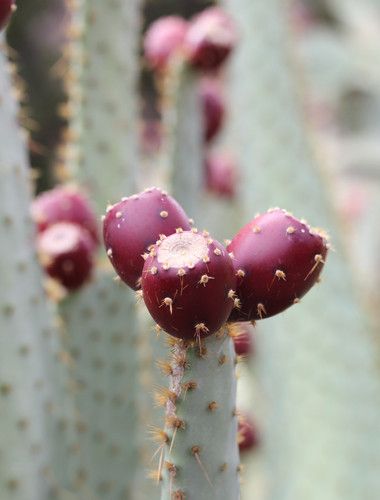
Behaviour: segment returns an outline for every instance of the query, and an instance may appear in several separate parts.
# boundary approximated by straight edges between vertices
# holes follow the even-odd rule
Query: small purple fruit
[[[219,82],[215,79],[207,78],[202,78],[200,85],[200,92],[201,102],[203,110],[204,132],[205,141],[209,142],[217,135],[221,128],[224,120],[225,110],[224,100]]]
[[[32,216],[37,226],[38,232],[42,232],[52,225],[61,222],[69,222],[80,226],[88,230],[92,237],[95,244],[99,244],[98,227],[98,221],[91,207],[89,200],[75,187],[68,186],[66,187],[59,187],[43,193],[36,197],[32,204]]]
[[[151,24],[145,35],[144,46],[145,57],[151,67],[155,70],[162,71],[166,69],[173,56],[181,50],[188,27],[188,22],[184,19],[178,16],[168,16],[160,18]]]
[[[104,241],[108,257],[120,278],[129,286],[134,289],[138,289],[144,263],[144,255],[160,236],[173,234],[178,227],[188,231],[191,227],[188,217],[180,205],[169,195],[157,188],[150,188],[138,194],[123,199],[108,209],[104,220],[103,231]]]
[[[251,323],[245,322],[235,323],[229,326],[232,330],[232,336],[234,344],[235,351],[237,355],[246,357],[250,357],[253,353],[254,349],[253,340],[253,332],[254,328]]]
[[[144,266],[142,278],[142,288],[144,301],[151,315],[161,328],[174,337],[189,340],[197,340],[211,335],[220,329],[227,319],[234,304],[236,279],[231,259],[226,250],[220,243],[210,238],[207,232],[200,234],[192,231],[176,233],[157,242],[146,261]]]
[[[221,197],[232,199],[236,196],[237,186],[237,169],[234,160],[229,155],[218,153],[211,153],[206,157],[205,162],[206,188],[209,192]]]
[[[3,29],[8,22],[10,18],[12,13],[16,10],[16,4],[14,0],[0,0],[0,30]]]
[[[212,71],[216,70],[224,63],[236,44],[236,32],[234,24],[230,16],[219,7],[211,7],[203,11],[193,18],[187,31],[184,43],[184,51],[185,57],[191,66],[202,71]]]
[[[239,231],[228,247],[228,251],[233,253],[233,260],[238,281],[237,294],[241,304],[240,309],[234,309],[228,321],[245,321],[263,319],[279,313],[296,303],[317,281],[324,265],[328,249],[326,237],[319,231],[311,229],[306,223],[297,219],[283,209],[273,209],[256,217]]]
[[[94,246],[92,238],[87,230],[75,224],[64,222],[52,225],[39,235],[37,241],[37,248],[41,263],[47,274],[56,280],[68,290],[73,290],[77,289],[90,279],[94,265],[93,258],[93,252]]]
[[[250,451],[256,449],[260,443],[259,435],[257,430],[252,419],[248,415],[244,414],[239,414],[238,431],[238,436],[239,452],[245,452]]]

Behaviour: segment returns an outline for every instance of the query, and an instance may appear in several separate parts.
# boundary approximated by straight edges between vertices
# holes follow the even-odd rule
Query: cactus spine
[[[205,339],[201,346],[197,345],[188,347],[181,341],[175,343],[172,349],[170,384],[166,409],[166,420],[165,435],[167,439],[163,446],[162,457],[160,461],[162,472],[162,500],[179,499],[215,500],[221,498],[228,500],[235,500],[239,498],[239,458],[237,442],[237,420],[235,404],[236,394],[235,356],[232,339],[223,332]]]
[[[235,104],[231,129],[231,139],[237,146],[243,171],[241,195],[248,214],[252,203],[261,210],[270,203],[315,217],[331,231],[333,244],[337,251],[333,252],[323,280],[323,290],[314,290],[302,304],[302,312],[295,308],[280,316],[260,324],[259,352],[263,357],[258,364],[265,391],[272,395],[268,409],[266,459],[271,466],[269,498],[273,500],[294,499],[369,499],[380,492],[376,463],[379,459],[379,381],[374,343],[367,326],[367,321],[353,293],[354,288],[339,240],[339,236],[326,197],[326,192],[309,148],[297,95],[297,83],[289,66],[288,40],[285,26],[286,12],[280,1],[240,0],[228,3],[238,22],[242,40],[231,74],[231,96]],[[257,35],[252,43],[248,37],[253,30]],[[273,361],[270,365],[263,361],[264,357]],[[354,371],[356,380],[348,379]],[[320,412],[315,419],[317,407]]]

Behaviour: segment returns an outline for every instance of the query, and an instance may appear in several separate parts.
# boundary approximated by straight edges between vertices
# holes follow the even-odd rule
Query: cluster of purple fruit
[[[59,187],[39,195],[32,204],[32,216],[37,227],[37,248],[41,263],[48,275],[68,290],[76,290],[90,279],[93,271],[95,253],[99,244],[98,225],[96,217],[87,198],[77,189],[73,187]]]
[[[150,188],[139,194],[131,196],[108,208],[104,221],[104,238],[107,254],[117,273],[126,284],[135,290],[141,289],[143,298],[152,317],[161,328],[172,336],[186,340],[201,339],[215,333],[227,322],[243,322],[259,320],[279,313],[298,301],[317,281],[324,264],[328,249],[327,240],[321,232],[313,229],[284,210],[276,208],[256,217],[240,230],[226,248],[206,231],[198,231],[175,200],[157,188]]]
[[[205,10],[189,21],[177,16],[169,16],[160,18],[151,25],[146,34],[144,45],[146,60],[153,69],[161,73],[167,71],[174,60],[183,60],[195,70],[208,74],[200,79],[199,92],[204,124],[204,139],[206,146],[218,135],[224,123],[226,112],[225,102],[221,86],[216,74],[221,69],[236,45],[237,38],[234,25],[231,19],[221,8],[213,7]],[[205,185],[209,191],[223,197],[231,198],[235,195],[236,185],[236,168],[232,158],[219,153],[207,152],[205,160]]]

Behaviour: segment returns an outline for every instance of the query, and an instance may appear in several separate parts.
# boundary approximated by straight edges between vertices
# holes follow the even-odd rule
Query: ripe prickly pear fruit
[[[74,290],[80,288],[84,283],[90,279],[93,268],[93,257],[94,243],[88,231],[80,226],[75,224],[65,222],[61,222],[50,226],[38,236],[37,243],[38,253],[42,264],[47,274],[57,281],[64,287],[69,290]]]
[[[191,227],[189,219],[183,209],[171,196],[157,188],[149,188],[142,192],[127,198],[123,198],[120,202],[108,208],[104,221],[103,230],[104,241],[108,257],[120,278],[130,287],[135,290],[140,287],[140,280],[144,264],[144,258],[148,248],[156,242],[161,235],[167,236],[174,233],[179,228],[188,231]]]
[[[38,232],[42,232],[52,225],[61,222],[68,222],[79,225],[87,230],[90,234],[95,244],[99,244],[98,226],[98,222],[88,199],[76,188],[72,186],[67,186],[63,187],[58,187],[43,193],[36,197],[32,204],[32,216],[38,228]]]
[[[186,59],[191,66],[202,71],[212,71],[216,70],[224,63],[236,44],[236,33],[234,23],[228,14],[218,7],[212,7],[205,10],[193,18],[187,31],[184,42],[184,54]]]
[[[205,161],[205,177],[206,187],[209,192],[223,198],[232,199],[235,197],[237,189],[237,169],[233,158],[228,155],[214,152],[207,155]]]
[[[160,18],[151,24],[145,35],[144,46],[145,57],[150,66],[155,70],[162,71],[166,69],[173,56],[179,53],[182,47],[183,43],[188,27],[188,22],[184,19],[178,16],[168,16]]]
[[[209,142],[217,135],[221,128],[224,120],[225,110],[224,101],[220,85],[215,79],[203,78],[200,84],[200,94],[203,113],[204,131],[204,137],[206,142]]]
[[[279,313],[296,303],[317,281],[322,270],[328,250],[328,244],[326,238],[321,231],[313,230],[304,222],[297,219],[284,210],[276,208],[256,217],[239,231],[228,247],[228,251],[233,253],[233,260],[238,281],[237,293],[241,307],[233,310],[229,321],[246,321],[266,318]]]
[[[14,0],[0,0],[0,29],[3,29],[9,20],[12,13],[12,12],[16,10],[16,5]]]
[[[248,415],[244,414],[239,414],[238,431],[238,439],[239,449],[240,453],[250,451],[255,449],[260,443],[259,435],[256,427],[252,419]]]
[[[254,328],[251,323],[245,322],[235,323],[229,325],[229,332],[232,337],[236,354],[240,356],[248,357],[252,355],[254,351],[253,336],[253,332]]]
[[[178,232],[166,238],[159,240],[153,248],[144,265],[142,277],[142,288],[144,301],[151,315],[161,328],[174,337],[189,340],[197,340],[208,336],[218,331],[228,318],[235,301],[235,291],[236,279],[232,261],[225,248],[218,242],[212,239],[207,232],[199,233],[192,231]]]

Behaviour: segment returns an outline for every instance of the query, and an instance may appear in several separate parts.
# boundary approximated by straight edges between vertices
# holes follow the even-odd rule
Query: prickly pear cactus
[[[316,289],[303,300],[302,311],[296,306],[282,315],[261,323],[258,341],[258,366],[266,397],[265,434],[264,439],[268,478],[268,498],[273,500],[298,499],[370,499],[379,495],[380,483],[376,464],[379,460],[380,384],[376,356],[376,346],[355,293],[355,289],[340,241],[337,224],[328,202],[326,188],[309,146],[298,98],[298,83],[290,64],[289,38],[286,29],[286,7],[281,1],[240,0],[226,2],[239,24],[240,47],[231,72],[231,97],[234,104],[230,138],[239,153],[243,174],[240,193],[248,218],[253,206],[259,209],[272,205],[285,207],[299,215],[318,221],[330,232],[335,252],[331,252],[329,265],[323,277],[323,289]],[[245,483],[249,489],[249,474]]]
[[[205,147],[203,135],[203,120],[200,97],[200,75],[192,70],[183,63],[172,67],[163,83],[163,97],[162,102],[166,141],[164,155],[164,162],[171,167],[166,172],[167,177],[166,182],[175,198],[179,200],[187,212],[198,224],[210,231],[212,235],[222,241],[232,235],[239,228],[240,218],[239,205],[238,201],[228,202],[209,195],[206,190],[205,171]]]
[[[134,190],[136,166],[136,128],[137,106],[135,96],[137,91],[138,63],[137,59],[140,7],[140,0],[134,0],[127,4],[121,0],[113,0],[106,4],[100,1],[70,0],[72,22],[69,31],[70,42],[67,48],[70,65],[66,86],[69,99],[66,111],[70,124],[62,169],[67,175],[75,177],[90,194],[98,209],[98,213],[102,214],[107,204],[117,200]]]
[[[76,423],[78,434],[79,454],[83,463],[78,465],[75,477],[78,485],[85,484],[100,498],[133,498],[133,471],[137,453],[136,427],[137,413],[135,392],[136,376],[138,372],[137,339],[137,329],[133,324],[126,326],[126,318],[134,317],[135,302],[123,285],[114,283],[109,287],[109,274],[100,274],[92,285],[87,287],[77,295],[73,294],[61,306],[62,317],[69,335],[68,339],[69,349],[75,364],[74,372],[78,419]]]
[[[65,398],[62,387],[56,385],[63,354],[59,349],[52,308],[48,304],[42,284],[42,277],[34,250],[34,229],[29,213],[29,205],[31,197],[27,155],[23,137],[17,123],[17,107],[14,100],[8,70],[4,39],[2,35],[0,55],[0,120],[1,124],[0,171],[0,231],[1,247],[0,272],[2,283],[0,295],[1,347],[2,356],[0,374],[1,423],[2,429],[0,440],[0,497],[11,500],[45,500],[55,497],[59,488],[55,481],[54,466],[58,464],[61,474],[65,466],[59,453],[65,448],[64,425],[58,425],[57,415],[63,419],[64,415],[59,405]],[[58,443],[60,447],[56,456],[54,445]]]
[[[97,498],[115,500],[138,498],[135,488],[136,474],[140,469],[138,448],[142,438],[138,425],[139,382],[137,364],[139,354],[136,345],[137,330],[134,295],[124,286],[115,284],[110,268],[101,263],[93,283],[69,297],[60,305],[69,350],[73,359],[73,377],[76,383],[76,401],[78,413],[76,466],[73,475],[73,486],[83,494],[87,491]],[[134,171],[137,161],[135,153],[135,96],[137,85],[137,44],[139,28],[139,1],[123,2],[119,0],[86,2],[80,0],[71,2],[72,14],[71,37],[67,52],[69,59],[69,77],[67,81],[69,126],[66,146],[62,159],[61,172],[78,180],[87,191],[99,214],[104,212],[107,204],[134,191]]]
[[[180,62],[171,67],[169,73],[163,83],[164,94],[162,102],[167,141],[166,148],[166,160],[169,166],[167,183],[171,188],[174,197],[179,200],[187,213],[195,219],[201,215],[202,169],[202,147],[203,141],[200,102],[198,94],[198,76],[186,66],[185,62]]]
[[[239,456],[236,436],[237,432],[235,354],[232,339],[222,331],[204,340],[201,345],[185,346],[182,340],[174,343],[170,368],[170,384],[168,393],[164,395],[167,399],[166,410],[166,424],[164,432],[156,431],[161,441],[159,473],[162,478],[162,500],[193,498],[200,500],[220,499],[235,500],[239,499]]]

